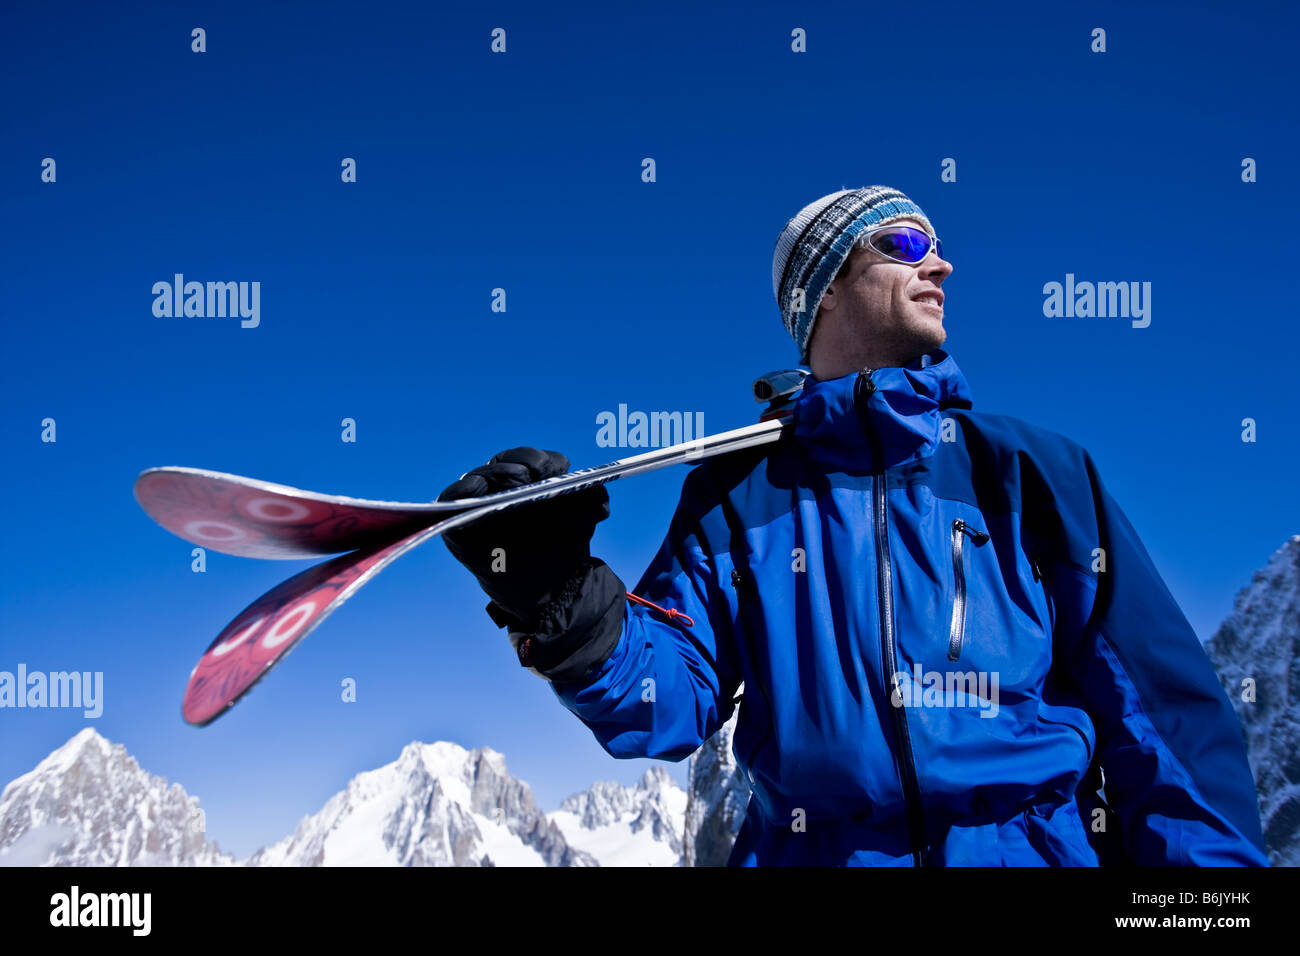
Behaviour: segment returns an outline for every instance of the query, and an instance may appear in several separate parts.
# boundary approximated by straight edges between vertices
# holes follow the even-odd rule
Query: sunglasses
[[[943,258],[941,241],[936,237],[928,235],[919,229],[908,226],[889,225],[864,231],[859,238],[865,236],[871,248],[890,259],[902,263],[915,265],[925,260],[932,248],[938,257]]]

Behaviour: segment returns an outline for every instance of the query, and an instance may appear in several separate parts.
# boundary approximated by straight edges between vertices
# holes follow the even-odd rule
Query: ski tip
[[[144,469],[139,472],[133,482],[133,490],[138,502],[141,497],[141,491],[153,480],[161,476],[171,476],[180,475],[221,478],[234,478],[238,481],[238,476],[229,476],[221,473],[208,470],[182,466],[157,466]]]
[[[138,492],[142,485],[147,482],[150,477],[157,474],[175,471],[175,469],[170,467],[151,467],[140,471],[136,476],[133,482],[133,488]]]
[[[235,705],[253,688],[251,684],[235,699],[225,701],[219,708],[214,711],[209,708],[202,708],[196,707],[187,694],[183,699],[180,710],[183,721],[192,727],[201,728],[209,726],[219,718],[231,711]]]
[[[180,473],[203,474],[211,474],[215,473],[208,470],[195,468],[186,466],[157,466],[144,469],[139,474],[137,478],[156,473]]]

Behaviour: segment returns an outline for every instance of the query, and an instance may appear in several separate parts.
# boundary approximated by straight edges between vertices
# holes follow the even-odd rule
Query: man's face
[[[954,269],[932,249],[923,262],[913,265],[897,262],[872,249],[854,249],[844,271],[833,281],[820,302],[810,356],[814,363],[837,367],[868,347],[870,363],[880,366],[903,365],[929,351],[941,347],[946,339],[941,285]],[[908,219],[890,225],[910,225],[927,232],[920,222]]]

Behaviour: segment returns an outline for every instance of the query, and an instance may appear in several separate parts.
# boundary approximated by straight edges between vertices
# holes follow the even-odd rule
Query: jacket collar
[[[876,368],[869,376],[876,389],[858,386],[859,372],[824,381],[809,375],[795,405],[793,419],[794,436],[808,453],[828,471],[870,472],[882,465],[886,468],[933,454],[939,438],[944,408],[973,408],[968,383],[952,357],[939,348],[903,366]]]

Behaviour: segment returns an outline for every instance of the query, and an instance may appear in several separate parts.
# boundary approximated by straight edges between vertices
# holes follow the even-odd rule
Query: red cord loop
[[[628,599],[640,604],[654,609],[660,612],[672,620],[680,619],[685,622],[686,626],[691,627],[695,626],[692,618],[684,613],[674,608],[663,608],[649,601],[630,592],[627,592]]]

